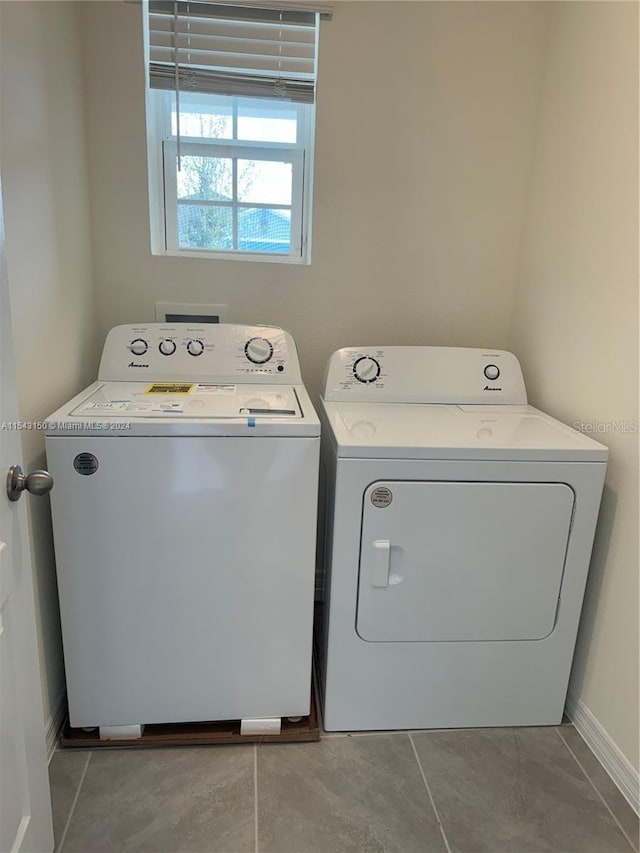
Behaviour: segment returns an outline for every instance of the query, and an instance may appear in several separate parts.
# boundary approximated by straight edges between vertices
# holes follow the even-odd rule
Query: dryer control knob
[[[380,374],[381,370],[379,362],[374,358],[367,356],[360,356],[354,363],[352,368],[354,376],[359,382],[366,383],[372,383],[376,381]]]
[[[500,369],[496,366],[498,365],[490,364],[484,367],[484,374],[487,379],[491,381],[497,380],[500,375]]]
[[[129,346],[130,351],[136,356],[140,356],[144,355],[147,351],[148,347],[148,343],[143,339],[138,338],[132,341]]]
[[[172,355],[176,350],[176,343],[171,340],[162,340],[159,345],[159,349],[160,353],[166,356]]]
[[[203,353],[204,349],[204,343],[199,340],[192,340],[187,343],[187,351],[190,355],[195,356],[199,356]]]
[[[265,364],[273,357],[273,347],[270,341],[264,338],[258,337],[254,337],[247,341],[244,347],[245,354],[248,360],[255,364]]]

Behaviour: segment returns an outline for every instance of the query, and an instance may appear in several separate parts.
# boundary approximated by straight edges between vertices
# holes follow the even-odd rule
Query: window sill
[[[304,265],[310,265],[310,259],[300,256],[277,255],[269,253],[262,254],[258,253],[212,252],[193,250],[162,250],[158,251],[152,249],[152,255],[159,256],[203,259],[268,263]]]

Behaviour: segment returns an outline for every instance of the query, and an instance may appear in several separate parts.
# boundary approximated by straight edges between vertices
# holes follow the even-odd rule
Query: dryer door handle
[[[388,587],[389,583],[390,551],[391,545],[390,540],[375,540],[373,544],[374,553],[373,558],[373,586],[380,588]]]

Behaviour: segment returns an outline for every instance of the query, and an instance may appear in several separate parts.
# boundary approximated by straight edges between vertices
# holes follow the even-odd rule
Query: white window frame
[[[311,104],[286,104],[297,112],[297,138],[296,143],[263,142],[218,138],[206,139],[180,136],[180,151],[182,155],[209,155],[237,159],[271,160],[292,163],[291,242],[289,254],[252,252],[237,250],[205,250],[179,246],[177,227],[177,141],[171,129],[172,92],[147,89],[147,126],[151,239],[152,254],[174,256],[291,264],[310,264],[311,208],[311,195],[315,113],[315,106]],[[214,205],[241,208],[289,209],[287,205],[239,202],[235,199],[230,202],[210,202]],[[207,200],[193,200],[197,203],[207,204]]]

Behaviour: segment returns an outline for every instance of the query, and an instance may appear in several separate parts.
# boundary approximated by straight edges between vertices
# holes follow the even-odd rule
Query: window
[[[309,263],[309,253],[316,63],[319,12],[279,2],[280,9],[267,2],[254,6],[200,2],[168,2],[150,0],[147,17],[147,118],[152,252],[156,253]]]
[[[165,131],[162,135],[166,247],[169,251],[246,252],[301,257],[303,248],[303,223],[306,125],[309,120],[307,105],[291,105],[274,101],[213,95],[205,96],[183,95],[180,100],[181,141],[180,146],[180,169],[177,166],[176,115],[175,96],[171,93],[161,93]]]

